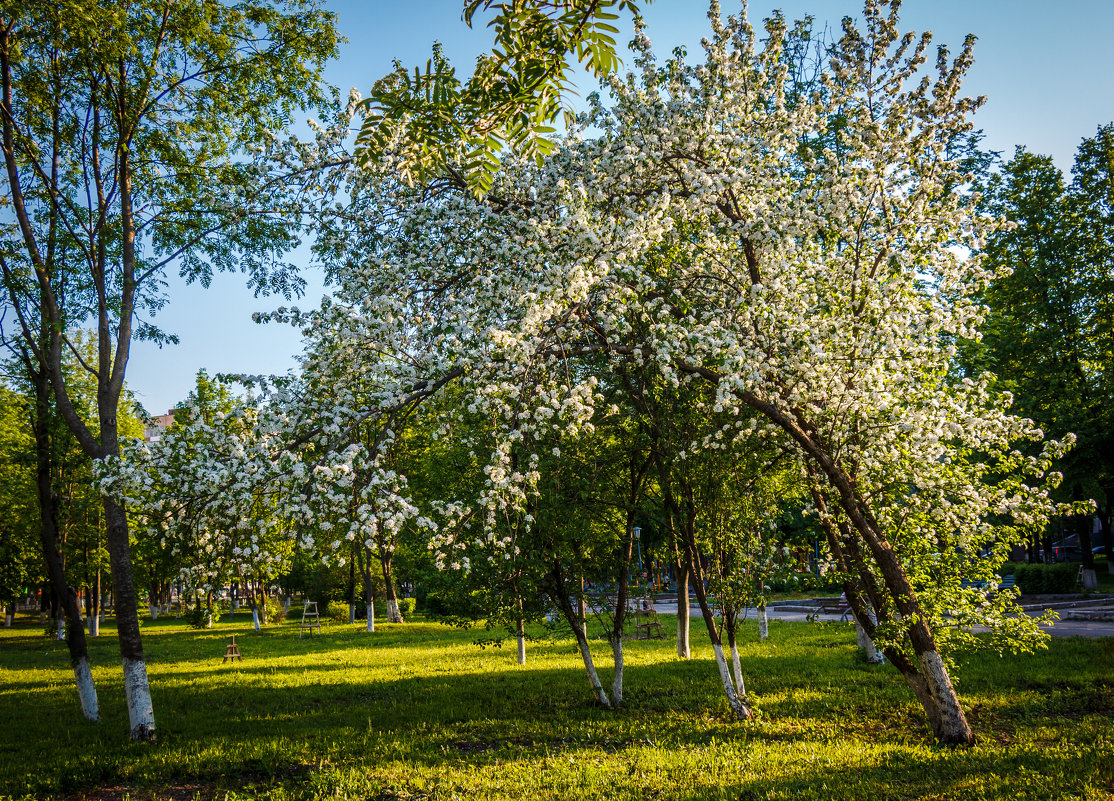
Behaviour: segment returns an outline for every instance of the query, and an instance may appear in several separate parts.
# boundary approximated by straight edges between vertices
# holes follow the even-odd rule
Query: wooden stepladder
[[[302,618],[299,635],[299,639],[308,628],[311,632],[316,629],[317,633],[321,634],[321,626],[316,602],[307,600],[304,604]]]
[[[222,660],[222,665],[230,659],[234,662],[238,659],[242,662],[243,658],[235,641],[235,637],[231,636],[223,659]]]

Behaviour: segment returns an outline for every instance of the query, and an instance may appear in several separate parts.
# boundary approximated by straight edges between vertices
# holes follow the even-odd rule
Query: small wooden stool
[[[223,664],[230,659],[234,662],[237,658],[242,662],[243,658],[235,641],[235,637],[231,636],[222,663]]]

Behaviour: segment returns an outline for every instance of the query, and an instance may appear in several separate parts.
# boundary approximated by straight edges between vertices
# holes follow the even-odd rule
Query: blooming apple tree
[[[809,86],[794,80],[787,57],[798,34],[774,17],[761,40],[743,15],[722,21],[714,4],[704,63],[691,65],[678,56],[658,67],[641,33],[637,75],[608,80],[609,102],[597,98],[582,123],[597,136],[572,135],[542,163],[507,157],[488,196],[478,201],[452,180],[416,189],[390,183],[374,200],[375,235],[332,251],[348,261],[335,302],[316,318],[338,341],[331,375],[370,370],[383,393],[361,409],[391,410],[453,381],[469,405],[501,423],[479,495],[468,504],[488,526],[525,507],[539,472],[529,444],[580,433],[601,401],[598,373],[653,369],[675,387],[706,385],[726,435],[758,436],[793,451],[816,489],[839,546],[858,555],[861,572],[877,587],[874,609],[888,621],[875,633],[916,693],[942,743],[974,741],[946,669],[945,650],[967,637],[953,622],[983,622],[1013,641],[1032,642],[1034,625],[950,579],[944,592],[927,597],[933,559],[948,561],[948,576],[977,576],[992,563],[963,557],[992,546],[1001,550],[1025,528],[1039,524],[1050,507],[1043,489],[1057,445],[1033,449],[1042,432],[1005,412],[1008,399],[994,395],[980,376],[957,378],[952,368],[956,338],[976,337],[982,310],[972,296],[990,277],[976,254],[994,221],[975,216],[957,143],[971,132],[970,116],[981,103],[960,94],[973,46],[969,39],[955,57],[939,49],[934,69],[928,62],[930,37],[899,33],[897,5],[867,1],[861,31],[848,19],[826,65]]]

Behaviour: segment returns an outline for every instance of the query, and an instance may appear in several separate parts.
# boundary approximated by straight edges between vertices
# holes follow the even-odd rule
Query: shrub
[[[280,597],[267,597],[264,603],[263,609],[264,623],[271,624],[281,623],[286,617],[286,609]]]
[[[1076,588],[1077,567],[1069,564],[1017,564],[1014,568],[1017,585],[1023,594],[1049,594],[1072,593]]]
[[[349,619],[349,609],[348,604],[337,601],[329,601],[326,608],[324,616],[333,621],[343,623],[347,623]]]
[[[207,628],[219,621],[221,616],[221,608],[218,603],[210,607],[197,604],[189,612],[187,616],[189,623],[192,628],[202,629]]]

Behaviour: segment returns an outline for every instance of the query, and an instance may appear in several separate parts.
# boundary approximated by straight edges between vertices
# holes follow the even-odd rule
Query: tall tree
[[[1111,347],[1114,286],[1114,217],[1110,211],[1114,182],[1114,127],[1107,125],[1080,145],[1070,185],[1050,158],[1018,148],[1012,159],[989,179],[984,203],[989,210],[1013,223],[989,236],[986,246],[987,261],[1002,272],[982,295],[989,311],[980,342],[966,343],[962,353],[968,369],[993,371],[1001,388],[1011,392],[1018,412],[1036,421],[1052,437],[1076,436],[1077,444],[1061,465],[1066,478],[1061,494],[1064,501],[1094,498],[1100,502],[1099,513],[1109,542],[1111,506],[1114,501],[1114,442],[1110,406],[1114,383],[1114,351]],[[1091,517],[1080,516],[1078,527],[1087,583],[1094,587],[1093,560],[1090,543]]]
[[[59,412],[91,460],[119,454],[118,406],[133,338],[168,339],[148,318],[164,303],[162,276],[173,266],[190,279],[207,283],[214,269],[245,269],[257,290],[295,291],[298,281],[278,257],[293,238],[290,221],[273,215],[294,185],[256,168],[243,153],[284,126],[295,110],[323,98],[318,73],[338,44],[332,18],[310,2],[253,0],[232,5],[205,0],[53,3],[21,0],[0,4],[0,121],[4,162],[3,191],[16,223],[4,231],[0,268],[28,350],[50,382]],[[126,514],[119,499],[105,495],[103,505],[115,594],[131,737],[152,739],[155,727],[135,601]],[[78,414],[62,364],[64,351],[73,350],[68,327],[86,318],[96,326],[96,358],[81,365],[96,379],[98,428],[91,428]],[[40,318],[50,334],[44,343],[39,337]]]

